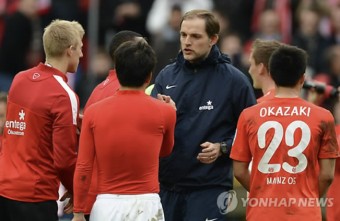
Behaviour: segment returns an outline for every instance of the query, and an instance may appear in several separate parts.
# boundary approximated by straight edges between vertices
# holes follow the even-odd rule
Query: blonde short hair
[[[84,29],[81,24],[76,21],[72,21],[62,20],[57,19],[52,21],[44,30],[43,39],[43,44],[46,58],[53,57],[59,57],[63,54],[65,50],[71,46],[77,46],[80,38],[81,41],[85,33]]]

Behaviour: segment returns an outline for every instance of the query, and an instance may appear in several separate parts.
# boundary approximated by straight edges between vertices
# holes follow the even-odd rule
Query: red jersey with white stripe
[[[159,157],[167,156],[171,153],[174,142],[174,130],[176,119],[176,114],[174,109],[169,105],[147,95],[142,91],[117,91],[114,95],[90,106],[85,113],[84,116],[80,138],[80,144],[76,170],[74,178],[74,212],[84,212],[86,205],[86,198],[90,184],[94,160],[97,162],[98,184],[98,194],[132,194],[159,193],[158,169],[159,167]]]
[[[26,71],[21,72],[16,75],[9,91],[6,121],[5,125],[2,150],[0,153],[0,195],[7,198],[19,201],[30,202],[37,202],[49,200],[57,200],[58,196],[59,180],[71,193],[73,189],[73,176],[76,160],[77,138],[76,129],[79,105],[78,97],[66,83],[67,79],[65,74],[56,69],[42,64]]]
[[[92,92],[84,108],[84,113],[85,113],[88,107],[97,102],[103,100],[103,99],[114,95],[119,88],[120,86],[116,73],[115,69],[109,71],[109,74],[105,80],[95,87],[95,88]],[[92,175],[92,179],[90,188],[87,197],[87,204],[85,212],[85,214],[90,214],[93,205],[96,199],[97,193],[97,178],[98,180],[97,174],[96,163],[94,163],[94,169]]]
[[[276,98],[266,101],[244,110],[239,118],[236,135],[231,153],[231,158],[238,161],[247,162],[253,161],[251,173],[249,200],[247,206],[247,220],[261,220],[265,221],[280,220],[298,221],[298,220],[321,221],[321,210],[317,200],[319,199],[318,181],[319,171],[319,158],[338,158],[338,146],[335,133],[335,128],[333,116],[329,111],[308,102],[299,98]]]

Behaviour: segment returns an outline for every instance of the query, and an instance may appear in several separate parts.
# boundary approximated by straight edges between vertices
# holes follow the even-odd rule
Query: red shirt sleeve
[[[165,108],[164,120],[165,122],[164,126],[165,126],[164,130],[164,134],[163,141],[160,153],[160,157],[164,157],[170,155],[170,154],[172,151],[174,143],[174,130],[176,119],[176,112],[174,108],[169,105]]]
[[[95,156],[95,150],[94,139],[92,131],[91,120],[90,122],[91,116],[91,108],[85,114],[83,120],[81,133],[80,138],[80,147],[78,155],[77,164],[74,179],[74,212],[85,212],[86,204],[86,199],[88,191],[90,186],[93,167],[94,160]]]
[[[240,116],[238,121],[237,128],[233,144],[231,150],[230,158],[234,160],[245,162],[250,162],[252,158],[252,155],[249,147],[247,131],[247,124],[244,119],[244,115],[245,115],[244,111],[243,111]]]
[[[322,136],[320,148],[318,157],[321,158],[337,158],[339,155],[339,147],[337,142],[335,128],[335,124],[333,116],[328,111],[328,115],[325,115],[325,118],[327,118],[327,121],[322,122],[323,136]]]
[[[72,124],[74,117],[72,113],[69,97],[65,96],[61,96],[54,105],[52,114],[56,115],[55,116],[55,120],[53,124],[53,144],[54,164],[59,178],[62,183],[68,191],[73,192],[73,176],[77,157],[76,152],[78,142],[76,133],[77,129],[76,125]]]

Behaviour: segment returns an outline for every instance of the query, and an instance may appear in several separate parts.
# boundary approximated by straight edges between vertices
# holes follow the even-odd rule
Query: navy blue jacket
[[[152,96],[156,97],[157,93],[168,95],[175,101],[177,109],[177,121],[175,129],[175,144],[172,154],[168,157],[161,159],[160,164],[159,178],[162,186],[175,190],[188,190],[204,188],[209,188],[215,186],[223,186],[229,189],[233,189],[233,183],[232,160],[226,155],[219,156],[213,164],[204,164],[197,160],[197,155],[202,149],[199,144],[208,141],[213,143],[227,141],[230,147],[234,138],[238,117],[243,109],[256,103],[255,97],[252,86],[246,76],[232,65],[229,58],[220,52],[217,46],[213,46],[208,58],[198,64],[193,65],[185,61],[182,53],[179,54],[175,62],[167,66],[160,72],[155,81],[155,86],[152,92]]]

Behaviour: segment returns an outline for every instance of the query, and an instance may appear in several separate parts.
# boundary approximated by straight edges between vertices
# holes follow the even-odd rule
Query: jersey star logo
[[[24,120],[25,116],[25,113],[22,109],[19,113],[19,120]]]
[[[208,106],[212,105],[212,101],[209,100],[207,103]]]

